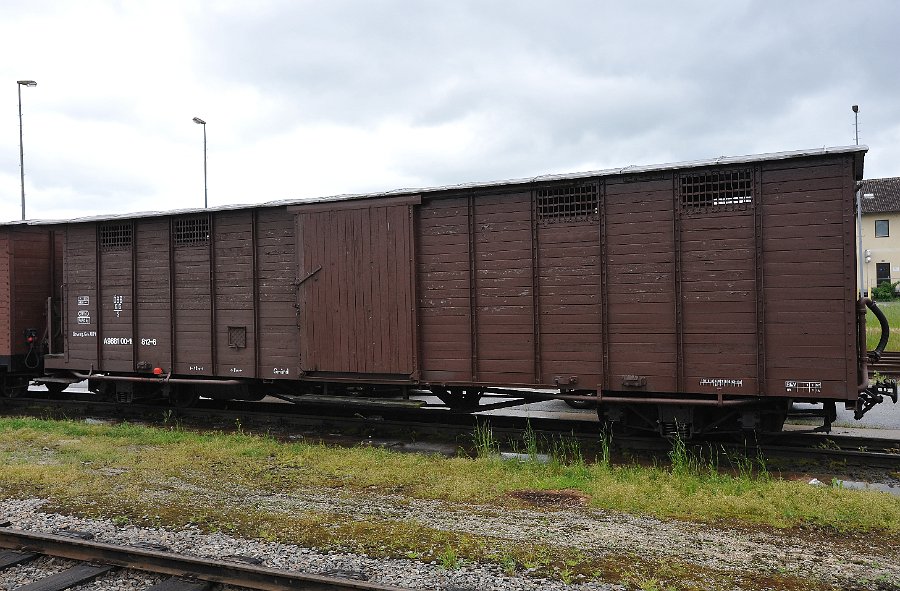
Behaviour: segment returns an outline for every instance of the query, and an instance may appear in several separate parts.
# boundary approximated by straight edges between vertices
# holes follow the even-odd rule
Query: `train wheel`
[[[572,400],[563,400],[569,407],[576,409],[585,409],[592,408],[596,403],[588,401]]]
[[[594,401],[580,400],[563,400],[569,407],[577,409],[587,409],[594,408],[598,404]],[[577,390],[573,391],[564,391],[563,393],[582,395],[596,395],[596,393],[592,391],[582,390]]]
[[[168,396],[169,404],[177,408],[188,408],[194,406],[199,398],[196,389],[190,386],[182,385],[171,386]]]
[[[597,408],[598,418],[601,426],[601,430],[605,436],[609,437],[622,436],[629,436],[634,434],[635,430],[629,421],[629,411],[621,407],[609,407],[598,403]]]
[[[61,394],[65,391],[69,384],[61,383],[49,382],[45,384],[51,396],[57,396]]]
[[[3,380],[2,387],[0,387],[0,392],[2,392],[3,397],[12,398],[24,395],[28,391],[29,380],[26,378],[8,378]]]

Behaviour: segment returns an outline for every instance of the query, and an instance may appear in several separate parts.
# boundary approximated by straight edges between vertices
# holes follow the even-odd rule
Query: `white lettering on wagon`
[[[97,331],[73,331],[72,336],[76,338],[93,337],[97,336]]]
[[[711,378],[701,378],[699,382],[700,386],[711,386],[717,388],[731,387],[738,388],[743,387],[743,379]]]
[[[805,381],[785,380],[785,391],[791,393],[822,393],[822,381]]]
[[[88,306],[90,303],[90,296],[83,295],[81,296],[77,296],[77,305],[80,306]]]
[[[155,338],[142,338],[141,341],[141,345],[144,346],[157,346],[157,339]]]
[[[133,341],[131,337],[106,337],[102,340],[104,345],[132,345]]]
[[[77,324],[91,324],[91,319],[90,312],[87,310],[79,310],[77,316]]]
[[[289,375],[289,368],[273,368],[273,374],[276,375]]]

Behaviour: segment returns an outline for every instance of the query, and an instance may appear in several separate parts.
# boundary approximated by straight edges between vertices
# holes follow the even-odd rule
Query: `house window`
[[[883,283],[891,283],[891,274],[890,263],[876,263],[876,283],[879,285]]]
[[[889,237],[889,220],[875,220],[875,237]]]

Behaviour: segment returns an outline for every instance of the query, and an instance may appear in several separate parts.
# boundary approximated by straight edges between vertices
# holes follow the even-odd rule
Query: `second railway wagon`
[[[688,434],[714,429],[780,429],[790,400],[857,406],[866,395],[864,313],[857,309],[854,248],[856,182],[862,178],[864,146],[759,155],[487,183],[237,207],[89,218],[51,226],[63,243],[60,318],[63,350],[43,357],[50,380],[90,379],[91,389],[125,400],[163,393],[184,404],[198,395],[253,399],[277,389],[290,392],[401,391],[412,387],[430,389],[452,407],[474,406],[485,389],[502,388],[550,391],[558,396],[591,396],[605,419],[630,427]]]

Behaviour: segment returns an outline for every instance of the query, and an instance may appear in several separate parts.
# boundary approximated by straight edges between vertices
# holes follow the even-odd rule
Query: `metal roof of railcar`
[[[865,153],[869,148],[864,145],[853,145],[737,156],[721,156],[717,158],[650,165],[630,165],[623,167],[573,173],[540,175],[533,177],[487,182],[475,182],[435,187],[399,189],[381,192],[281,200],[254,204],[239,204],[202,208],[196,208],[116,214],[103,214],[63,220],[31,220],[6,222],[0,225],[41,225],[61,223],[81,223],[151,217],[186,215],[231,210],[288,206],[412,195],[452,191],[460,191],[555,181],[576,180],[590,178],[718,166],[725,166],[846,153]]]

